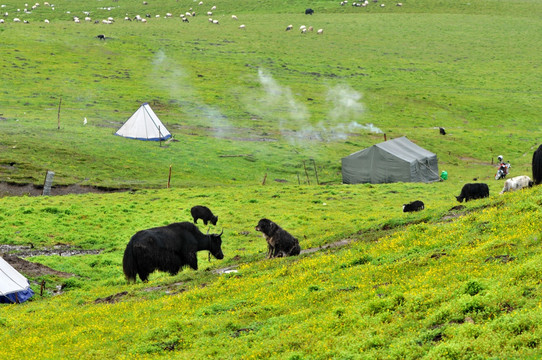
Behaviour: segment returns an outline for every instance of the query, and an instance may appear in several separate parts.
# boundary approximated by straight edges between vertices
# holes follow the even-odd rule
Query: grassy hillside
[[[76,276],[67,278],[45,275],[32,278],[35,290],[39,293],[39,282],[46,280],[46,291],[23,305],[0,306],[1,357],[53,359],[60,356],[70,358],[271,358],[336,359],[359,358],[537,358],[540,354],[540,253],[539,249],[542,196],[538,188],[470,202],[463,209],[451,210],[455,200],[441,194],[440,183],[430,187],[418,185],[343,187],[250,187],[240,199],[236,188],[145,191],[133,194],[75,195],[42,198],[20,197],[3,198],[1,243],[27,245],[31,241],[37,249],[63,243],[85,249],[103,249],[99,255],[35,256],[31,260]],[[126,284],[121,271],[121,256],[129,237],[139,229],[189,219],[189,206],[198,203],[209,204],[220,215],[217,230],[224,227],[224,260],[208,262],[206,253],[199,253],[200,271],[186,270],[173,277],[155,272],[147,283]],[[265,260],[266,243],[253,228],[260,216],[268,216],[299,237],[302,248],[318,250],[295,257]],[[404,214],[398,204],[405,193],[426,200],[427,209],[420,213]],[[347,245],[325,249],[326,244],[348,239]],[[220,275],[214,270],[232,268],[238,271]]]
[[[126,1],[62,1],[25,10],[24,3],[8,0],[0,3],[0,64],[2,83],[0,102],[0,182],[41,185],[47,170],[55,171],[54,185],[79,185],[132,190],[118,193],[31,197],[2,197],[0,212],[0,252],[11,251],[66,275],[44,270],[26,273],[37,296],[25,304],[0,306],[0,358],[165,359],[535,359],[541,356],[540,230],[542,195],[539,187],[498,196],[504,182],[493,180],[496,157],[501,154],[512,163],[511,175],[531,174],[531,154],[539,146],[542,123],[538,120],[541,72],[536,61],[542,49],[539,1],[403,1],[401,6],[380,0],[365,7],[341,6],[339,1],[202,1]],[[223,232],[224,260],[209,259],[207,252],[199,252],[199,271],[186,269],[174,276],[154,272],[147,283],[127,284],[122,271],[122,256],[129,238],[138,230],[190,219],[190,207],[207,204],[219,217],[218,225],[201,231]],[[449,180],[431,184],[341,185],[341,158],[376,143],[403,135],[439,156],[439,171],[447,170]],[[129,140],[112,135],[142,103],[147,101],[172,133],[174,141],[162,143]],[[270,218],[299,238],[303,252],[299,257],[265,260],[266,242],[254,228],[261,217]],[[490,186],[490,198],[458,205],[455,197],[465,182],[484,181]],[[401,205],[420,198],[427,208],[419,213],[402,213]],[[322,35],[297,30],[303,25],[325,30]],[[186,24],[178,14],[196,11]],[[140,15],[148,22],[122,20]],[[316,14],[303,15],[309,5]],[[171,166],[171,187],[166,189]],[[101,21],[113,16],[112,25]]]
[[[54,9],[42,5],[25,15],[17,2],[6,2],[6,23],[1,24],[2,44],[3,93],[0,104],[2,181],[41,184],[46,169],[56,171],[56,184],[79,184],[115,187],[164,187],[170,164],[173,168],[172,185],[259,183],[265,173],[297,184],[297,174],[303,174],[302,160],[315,159],[325,182],[340,183],[340,158],[383,140],[404,135],[438,155],[441,166],[458,178],[484,177],[495,172],[486,166],[502,152],[519,174],[527,171],[532,151],[539,141],[538,99],[539,69],[532,61],[540,52],[540,22],[523,10],[525,6],[536,13],[539,2],[506,2],[506,12],[499,1],[473,1],[469,3],[405,2],[402,7],[372,3],[364,9],[326,1],[314,3],[315,15],[304,15],[304,2],[217,2],[213,17],[220,20],[220,26],[208,23],[210,4],[199,5],[192,1],[167,1],[146,5],[120,0],[109,6],[100,2],[58,2]],[[163,147],[111,136],[142,102],[148,102],[178,141]],[[297,30],[301,24],[324,29],[324,35],[302,34]],[[185,24],[178,15],[192,8],[198,15]],[[150,15],[146,24],[122,19]],[[86,10],[93,21],[74,23],[73,16],[84,18]],[[116,20],[112,25],[93,24],[110,16]],[[449,136],[439,136],[437,126],[446,127]],[[30,24],[11,22],[15,14]],[[284,31],[288,24],[295,25],[293,31]],[[176,16],[164,19],[167,11]],[[104,33],[106,41],[95,38]]]

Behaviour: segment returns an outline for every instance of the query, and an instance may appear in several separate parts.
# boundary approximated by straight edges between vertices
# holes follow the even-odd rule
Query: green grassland
[[[0,28],[0,182],[41,185],[47,170],[55,171],[54,183],[131,190],[117,193],[30,197],[1,197],[0,244],[47,249],[62,244],[85,250],[100,250],[99,255],[37,256],[27,259],[75,276],[46,275],[29,277],[37,295],[26,304],[0,307],[0,358],[73,359],[497,359],[538,358],[542,355],[540,226],[542,195],[539,187],[499,196],[504,182],[493,180],[496,157],[502,153],[512,164],[512,175],[531,175],[531,154],[539,146],[542,123],[539,119],[542,71],[537,60],[542,49],[541,1],[404,1],[401,6],[381,0],[364,8],[339,5],[340,1],[217,1],[198,5],[199,1],[62,1],[24,13],[24,3],[6,0],[0,14],[9,12]],[[122,271],[122,254],[129,239],[137,230],[191,219],[189,209],[196,204],[208,205],[220,218],[211,232],[223,231],[223,261],[199,253],[199,271],[185,269],[176,276],[154,272],[147,283],[126,284]],[[439,169],[448,171],[449,180],[430,184],[341,185],[341,157],[389,138],[404,136],[439,156]],[[176,140],[161,143],[127,140],[113,134],[143,101],[149,103]],[[271,218],[299,238],[302,249],[314,249],[295,258],[265,259],[266,243],[254,228],[261,217]],[[454,209],[462,185],[475,179],[488,183],[491,196]],[[402,203],[422,199],[427,209],[417,213],[402,213]],[[324,34],[298,32],[301,24],[324,30]],[[197,15],[184,24],[178,14],[196,10]],[[147,23],[122,20],[148,14]],[[308,6],[316,10],[313,16],[303,15]],[[43,296],[39,296],[41,281],[47,283]],[[447,136],[438,135],[439,126],[446,127]],[[111,15],[114,24],[100,23]],[[14,16],[30,23],[14,23]],[[171,187],[166,189],[171,165]],[[92,21],[83,21],[87,10]]]

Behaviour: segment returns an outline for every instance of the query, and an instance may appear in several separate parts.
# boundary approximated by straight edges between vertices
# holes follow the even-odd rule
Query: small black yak
[[[313,9],[309,8],[308,7],[305,11],[305,14],[308,15],[313,15],[314,11]]]
[[[532,169],[533,181],[535,185],[537,185],[542,184],[542,145],[540,145],[537,150],[533,153],[532,164]]]
[[[221,247],[221,236],[223,232],[219,234],[202,234],[197,226],[189,222],[180,222],[164,226],[138,231],[130,240],[125,250],[123,260],[123,270],[127,280],[135,283],[137,274],[143,282],[147,281],[149,274],[156,270],[168,272],[172,275],[177,274],[183,267],[188,266],[195,270],[198,270],[197,257],[197,251],[208,250],[216,258],[220,260],[224,257]]]
[[[301,250],[298,240],[271,220],[265,218],[260,220],[254,230],[261,231],[268,244],[268,249],[267,258],[299,255]]]
[[[410,203],[406,204],[403,205],[403,212],[412,212],[419,211],[424,209],[424,204],[422,201],[418,200],[417,200]]]
[[[215,226],[218,220],[218,216],[214,216],[210,209],[207,207],[198,205],[191,208],[191,214],[194,220],[193,220],[196,225],[198,219],[202,219],[204,223],[204,225],[207,225],[210,221]]]
[[[460,196],[456,196],[457,201],[461,203],[464,199],[466,203],[467,201],[474,199],[478,199],[482,198],[489,197],[489,188],[487,184],[483,183],[468,183],[463,186]]]

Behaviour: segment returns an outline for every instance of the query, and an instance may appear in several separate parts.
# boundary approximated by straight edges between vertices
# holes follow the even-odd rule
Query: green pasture
[[[47,169],[55,172],[54,186],[77,185],[126,190],[117,193],[52,196],[0,197],[0,245],[47,250],[59,245],[81,250],[97,250],[100,254],[35,256],[26,259],[74,276],[38,275],[29,277],[36,296],[25,304],[0,306],[0,358],[73,359],[533,359],[541,357],[540,188],[499,195],[504,182],[493,180],[497,155],[512,163],[511,175],[531,175],[531,156],[541,142],[540,108],[542,73],[538,59],[542,50],[542,2],[534,0],[408,1],[401,2],[371,1],[367,7],[341,6],[339,1],[228,0],[200,1],[61,1],[31,9],[31,3],[6,0],[0,3],[0,158],[0,182],[41,186]],[[122,256],[129,238],[138,230],[190,219],[191,206],[208,205],[219,218],[218,225],[201,231],[222,232],[224,260],[209,259],[206,252],[199,253],[199,271],[186,269],[174,276],[154,272],[147,283],[126,284],[122,271]],[[447,170],[449,180],[430,184],[413,183],[342,185],[341,158],[387,139],[403,136],[438,155],[439,171]],[[146,101],[173,135],[173,141],[159,143],[128,140],[113,134]],[[253,228],[262,217],[271,218],[298,238],[304,253],[294,258],[265,259],[267,243]],[[465,182],[487,182],[491,197],[459,205],[455,199]],[[403,214],[402,204],[419,199],[427,206],[423,212]],[[178,14],[196,11],[186,24]],[[140,15],[147,23],[123,20]],[[316,11],[312,17],[303,13],[308,6]],[[302,35],[300,25],[315,29]],[[112,25],[101,21],[113,16]]]

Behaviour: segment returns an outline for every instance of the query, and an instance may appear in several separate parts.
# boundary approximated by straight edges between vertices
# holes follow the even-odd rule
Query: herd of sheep
[[[30,14],[41,6],[50,8],[53,12],[55,9],[55,5],[45,1],[43,4],[37,3],[30,5],[26,2],[23,9],[19,8],[14,12],[18,15],[12,18],[12,22],[18,22],[29,23],[29,20],[21,20],[21,16]],[[91,18],[89,11],[83,12],[85,16],[81,18],[78,16],[71,16],[73,22],[78,23],[83,22],[92,22],[96,24],[113,24],[116,20],[112,17],[108,17],[100,20]],[[147,23],[148,19],[153,17],[149,13],[144,16],[136,15],[130,18],[127,13],[123,20],[127,21],[137,21],[143,23]],[[188,23],[189,19],[196,16],[196,12],[191,8],[189,10],[179,15],[182,21]],[[209,23],[217,25],[220,24],[219,20],[212,17],[214,9],[216,11],[216,6],[212,6],[207,13]],[[0,5],[2,11],[0,19],[0,24],[4,23],[10,17],[10,13],[5,11],[6,5]],[[366,7],[370,4],[368,0],[361,2],[352,2],[352,6],[361,7]],[[313,31],[312,26],[307,27],[303,24],[299,30],[303,34]],[[167,18],[172,18],[173,14],[169,12],[162,17]],[[347,5],[349,1],[345,0],[340,2],[341,6]],[[323,34],[324,29],[317,29],[316,34]],[[235,15],[231,15],[232,20],[237,21],[239,18]],[[246,29],[246,24],[240,24],[239,29]],[[304,13],[312,15],[314,12],[311,8],[309,13],[307,11]],[[42,21],[47,24],[51,22],[47,18]],[[203,0],[198,3],[200,7],[204,5]],[[291,30],[293,25],[289,25],[286,30]],[[102,8],[105,10],[111,11],[113,8]],[[160,18],[163,16],[158,14],[154,18]],[[402,6],[402,3],[396,3],[396,6]],[[371,0],[375,3],[378,3],[378,0]],[[146,0],[142,4],[147,5]],[[70,11],[66,11],[66,14],[70,14]],[[386,6],[382,3],[380,7]]]

